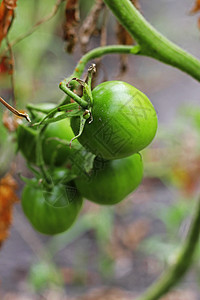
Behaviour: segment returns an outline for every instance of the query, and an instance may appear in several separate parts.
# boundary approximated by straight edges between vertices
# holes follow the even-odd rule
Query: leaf
[[[64,40],[68,42],[67,47],[67,52],[71,53],[72,52],[77,41],[77,34],[76,29],[79,22],[79,11],[78,4],[79,0],[67,0],[65,11],[65,15],[66,19],[64,26]]]
[[[18,125],[22,123],[22,120],[14,115],[10,115],[9,111],[7,110],[3,113],[3,117],[2,119],[4,127],[10,132],[14,132],[17,129]]]
[[[0,74],[6,73],[8,72],[9,74],[11,67],[10,62],[8,57],[7,56],[3,56],[1,59],[0,64]]]
[[[198,12],[199,10],[200,12],[200,0],[196,0],[194,7],[191,9],[190,13],[193,14]]]
[[[86,51],[86,47],[88,44],[91,37],[94,33],[98,32],[97,27],[97,21],[101,12],[105,5],[103,1],[101,0],[96,0],[92,8],[87,16],[84,21],[81,27],[80,32],[80,42],[82,47],[84,51]]]
[[[17,0],[4,0],[1,2],[0,9],[0,46],[2,41],[4,37],[6,37],[9,30],[11,26],[12,22],[14,18],[14,9],[16,8],[16,4]]]
[[[12,213],[13,205],[14,203],[19,201],[19,200],[16,194],[16,190],[18,189],[18,186],[16,182],[12,176],[8,172],[0,181],[0,247],[2,244],[8,236],[9,230],[9,228],[12,222]]]

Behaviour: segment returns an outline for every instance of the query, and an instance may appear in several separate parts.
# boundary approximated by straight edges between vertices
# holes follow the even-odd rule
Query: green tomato
[[[31,183],[26,185],[23,190],[22,195],[22,206],[24,213],[31,223],[34,228],[38,231],[42,233],[51,235],[60,233],[70,228],[76,219],[81,209],[83,201],[82,198],[74,185],[68,183],[66,184],[59,184],[55,186],[51,191],[47,191],[40,186],[36,186],[36,181],[32,179]]]
[[[74,149],[72,147],[71,149],[69,145],[64,145],[59,142],[59,140],[52,140],[48,138],[55,138],[66,141],[66,142],[70,142],[71,140],[74,136],[74,134],[70,126],[70,122],[69,118],[67,118],[60,121],[52,123],[47,126],[47,128],[44,133],[44,140],[43,147],[44,159],[47,164],[51,164],[53,161],[56,166],[61,165],[72,155],[73,155],[73,151]],[[78,140],[77,142],[76,140],[75,145],[79,144]]]
[[[83,131],[81,135],[78,139],[81,144],[95,154],[105,159],[117,159],[125,157],[137,152],[143,149],[150,144],[156,134],[157,126],[157,116],[154,108],[147,96],[137,89],[129,84],[121,81],[107,81],[94,88],[92,92],[93,100],[93,104],[91,112],[94,121],[87,120]],[[73,117],[71,120],[71,126],[76,136],[79,131],[80,121],[80,117]]]
[[[141,182],[143,175],[143,166],[141,154],[137,153],[122,159],[107,161],[98,160],[98,158],[95,159],[93,170],[91,174],[87,176],[86,175],[75,179],[75,183],[78,189],[83,196],[87,199],[96,203],[106,205],[110,205],[115,204],[121,201],[138,187]]]
[[[60,121],[49,124],[44,132],[43,149],[43,154],[45,163],[49,165],[53,163],[54,165],[59,166],[63,165],[69,158],[74,153],[73,144],[71,149],[69,145],[65,145],[60,142],[59,139],[68,142],[75,136],[70,126],[70,122],[69,117]],[[17,140],[19,149],[25,158],[30,162],[36,163],[36,139],[38,134],[36,130],[23,124],[20,124],[17,129]],[[75,145],[78,146],[79,142],[75,140]],[[57,139],[50,139],[55,138]]]

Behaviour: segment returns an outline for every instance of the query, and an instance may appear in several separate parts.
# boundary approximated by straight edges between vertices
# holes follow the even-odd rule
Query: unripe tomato
[[[70,126],[70,122],[69,118],[67,118],[60,121],[49,124],[47,128],[44,133],[44,140],[43,147],[44,159],[47,164],[49,164],[53,161],[56,166],[62,165],[72,154],[73,156],[73,146],[71,149],[69,145],[65,145],[61,144],[58,140],[47,140],[50,138],[55,138],[63,140],[66,142],[70,142],[70,141],[74,136],[74,134]],[[79,144],[79,142],[75,140],[75,144]]]
[[[83,196],[87,199],[96,203],[106,205],[110,205],[115,204],[121,201],[138,187],[141,182],[143,174],[143,166],[141,154],[137,153],[122,159],[107,161],[98,160],[98,158],[95,159],[94,164],[93,170],[91,174],[87,176],[86,175],[75,179],[75,183],[78,189]]]
[[[70,228],[76,219],[80,211],[83,202],[82,198],[76,188],[71,184],[67,183],[66,185],[60,184],[56,185],[50,192],[46,191],[40,186],[36,187],[28,183],[24,188],[22,194],[22,206],[24,213],[31,223],[34,228],[43,234],[47,234],[51,235],[60,233]],[[35,184],[35,179],[31,182]]]
[[[93,104],[91,112],[94,121],[87,120],[82,134],[78,139],[83,146],[87,148],[93,153],[105,159],[118,159],[128,156],[141,150],[150,144],[156,134],[157,126],[157,116],[154,108],[147,96],[137,89],[129,84],[121,81],[107,81],[94,88],[92,92],[93,100]],[[71,120],[71,126],[76,136],[79,130],[80,118],[74,116]]]
[[[49,165],[52,163],[57,166],[63,165],[68,159],[70,155],[73,155],[73,150],[75,149],[69,147],[69,145],[65,145],[59,142],[59,139],[68,142],[75,136],[70,126],[69,117],[60,121],[49,124],[44,132],[43,149],[43,154],[45,163]],[[30,162],[36,163],[36,139],[38,134],[36,130],[30,127],[28,127],[23,124],[18,126],[17,131],[17,140],[19,149],[25,158]],[[76,145],[79,144],[78,141],[75,141]],[[55,138],[57,139],[50,139]]]

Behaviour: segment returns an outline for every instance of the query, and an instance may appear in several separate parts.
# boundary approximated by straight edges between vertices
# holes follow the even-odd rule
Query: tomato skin
[[[129,84],[121,81],[108,81],[100,84],[92,90],[93,102],[92,112],[93,120],[90,124],[88,119],[82,134],[78,139],[81,144],[95,154],[105,159],[117,159],[125,157],[137,152],[148,146],[155,136],[157,128],[157,116],[154,107],[147,97],[147,96],[137,89]],[[78,117],[73,117],[71,120],[71,126],[76,136],[78,132],[80,119]]]
[[[117,203],[123,200],[126,196],[132,192],[138,187],[141,182],[143,175],[143,166],[141,154],[137,153],[122,159],[102,162],[95,160],[93,171],[91,175],[87,177],[86,176],[75,179],[75,183],[77,188],[84,197],[89,200],[96,203],[106,205],[112,205]]]
[[[66,145],[61,144],[58,140],[47,140],[50,138],[56,138],[66,141],[64,142],[69,142],[74,136],[73,132],[70,126],[70,120],[67,118],[62,120],[48,125],[44,133],[43,150],[43,154],[45,163],[49,165],[52,163],[57,166],[63,165],[73,153],[74,149]],[[28,127],[22,124],[17,127],[17,140],[19,149],[25,158],[30,162],[36,163],[36,145],[37,131],[30,127]],[[75,141],[76,145],[79,144],[78,141]]]
[[[66,190],[69,188],[68,199],[62,200],[66,201],[66,205],[62,206],[54,206],[48,203],[45,197],[44,191],[41,186],[37,188],[31,185],[26,185],[23,190],[22,195],[22,206],[24,213],[31,223],[34,228],[38,231],[42,233],[51,235],[60,233],[70,228],[75,221],[81,209],[83,201],[82,198],[75,187],[67,185]],[[56,197],[53,190],[51,196],[51,200]],[[70,195],[71,191],[70,192],[71,187],[73,191],[73,195]],[[56,192],[58,195],[58,189]],[[32,182],[36,183],[34,180]]]

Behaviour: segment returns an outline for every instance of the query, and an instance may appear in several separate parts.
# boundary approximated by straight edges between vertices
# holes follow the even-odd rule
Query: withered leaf
[[[72,52],[77,41],[77,33],[76,35],[77,26],[79,22],[79,0],[67,0],[66,5],[65,12],[65,16],[66,20],[63,27],[64,29],[64,40],[68,42],[67,46],[67,50],[69,53]]]
[[[16,116],[14,115],[10,115],[9,111],[7,110],[5,110],[4,114],[3,112],[3,117],[2,119],[4,127],[10,132],[12,132],[16,131],[17,128],[20,123],[22,123],[22,120]],[[22,113],[24,112],[23,110]]]
[[[14,18],[14,10],[16,7],[17,0],[4,0],[1,2],[0,9],[0,46],[2,41],[4,37],[6,37],[9,30],[11,26],[12,22]]]
[[[200,11],[200,0],[196,0],[194,7],[191,9],[190,13],[198,13],[196,12]]]
[[[91,37],[94,33],[94,32],[98,32],[97,27],[97,21],[100,13],[104,7],[105,5],[103,1],[104,0],[96,0],[93,6],[88,15],[84,21],[82,26],[80,29],[80,34],[79,32],[80,38],[80,42],[83,49],[84,51]]]
[[[0,247],[2,244],[8,236],[10,226],[12,222],[12,218],[13,204],[19,200],[16,194],[16,189],[17,191],[18,186],[15,180],[12,176],[12,175],[8,173],[4,177],[0,179]]]

